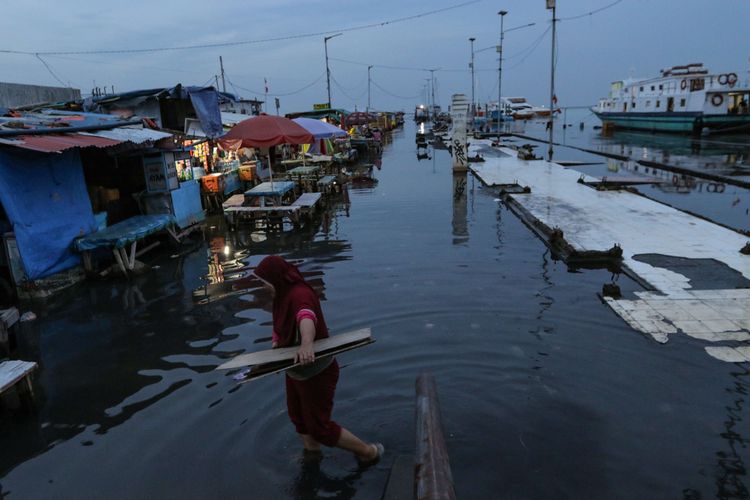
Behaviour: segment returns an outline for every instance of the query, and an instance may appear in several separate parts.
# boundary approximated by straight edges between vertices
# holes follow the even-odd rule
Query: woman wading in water
[[[273,328],[272,343],[274,348],[280,347],[299,346],[294,360],[302,365],[286,371],[286,397],[288,414],[298,433],[307,452],[319,452],[321,445],[341,448],[353,453],[361,465],[372,465],[382,456],[384,449],[381,443],[366,443],[331,419],[335,390],[339,375],[339,365],[334,357],[327,356],[316,359],[312,341],[329,337],[328,331],[317,295],[305,281],[297,268],[279,256],[266,256],[253,272],[273,295]]]

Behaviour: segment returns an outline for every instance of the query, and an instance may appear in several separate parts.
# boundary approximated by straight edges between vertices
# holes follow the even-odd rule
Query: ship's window
[[[696,79],[691,79],[690,82],[690,92],[703,90],[705,86],[705,80],[702,78],[698,78]]]
[[[658,86],[659,90],[663,90],[663,85],[661,84]]]
[[[631,108],[635,109],[636,107],[636,103],[634,100],[631,104]]]
[[[655,90],[655,86],[653,84],[650,88],[651,91],[654,91]]]
[[[651,103],[651,101],[649,100],[647,100],[645,105],[647,108],[650,107]]]
[[[680,102],[680,106],[683,107],[684,107],[686,103],[686,99],[685,98],[681,98]]]
[[[658,100],[656,100],[655,105],[656,108],[659,108],[660,106],[660,101]]]
[[[639,90],[642,92],[644,89],[644,87],[642,86],[640,86]]]

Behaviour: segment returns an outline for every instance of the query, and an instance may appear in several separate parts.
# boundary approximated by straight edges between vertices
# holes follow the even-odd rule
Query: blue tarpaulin
[[[218,92],[211,87],[206,88],[188,87],[187,91],[194,109],[199,120],[202,128],[207,137],[211,138],[215,138],[224,134],[221,117]]]
[[[78,239],[74,243],[76,250],[81,251],[92,250],[98,248],[123,248],[131,243],[171,226],[175,223],[174,217],[166,214],[155,214],[151,215],[141,215],[132,217],[101,230]]]
[[[26,275],[30,279],[39,279],[67,269],[80,263],[80,257],[72,252],[72,242],[77,237],[95,231],[96,224],[87,192],[78,149],[69,150],[59,154],[44,154],[4,147],[0,152],[0,199],[13,228]]]

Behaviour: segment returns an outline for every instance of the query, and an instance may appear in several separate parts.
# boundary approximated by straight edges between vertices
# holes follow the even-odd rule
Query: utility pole
[[[548,127],[549,131],[548,158],[550,162],[553,160],[553,154],[554,106],[556,98],[555,97],[554,85],[555,67],[555,49],[556,27],[556,0],[546,0],[547,8],[552,10],[552,37],[551,60],[550,100],[550,111]]]
[[[373,66],[372,65],[368,65],[368,85],[367,89],[368,93],[368,102],[366,111],[368,112],[370,111],[371,101],[371,73],[370,73]]]
[[[331,109],[331,102],[330,79],[330,72],[328,58],[327,44],[328,40],[336,37],[342,35],[342,32],[331,36],[324,37],[325,60],[326,66],[327,90],[328,101],[327,99],[328,108]]]
[[[440,69],[441,68],[436,68],[438,69],[431,69],[427,71],[429,71],[431,75],[430,79],[431,89],[431,99],[432,103],[431,112],[434,116],[435,110],[435,91],[434,72]]]
[[[222,91],[226,93],[225,76],[222,56],[219,57],[220,61],[221,78],[222,82]]]
[[[215,75],[215,86],[218,91],[219,88],[218,79],[218,75]]]
[[[472,124],[471,128],[473,129],[473,120],[475,112],[475,85],[474,62],[474,41],[477,40],[473,37],[470,37],[469,39],[471,46],[471,60],[469,65],[471,70],[471,100],[470,115],[472,119]]]
[[[500,145],[501,137],[501,113],[504,112],[504,106],[502,106],[502,65],[503,55],[504,23],[504,16],[509,13],[506,11],[502,10],[497,13],[501,16],[500,43],[497,48],[499,58],[498,73],[498,92],[497,115],[497,138],[498,146]]]

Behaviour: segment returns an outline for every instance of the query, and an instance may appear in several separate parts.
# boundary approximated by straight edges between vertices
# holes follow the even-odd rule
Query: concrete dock
[[[604,297],[607,304],[634,329],[650,335],[659,343],[666,343],[672,334],[684,334],[705,342],[704,350],[714,358],[729,362],[750,361],[750,256],[740,252],[750,238],[730,229],[631,192],[597,190],[578,181],[590,182],[596,179],[544,160],[520,160],[513,148],[493,147],[488,140],[471,140],[468,156],[481,155],[485,161],[470,164],[470,168],[484,184],[504,189],[509,206],[539,235],[556,235],[564,239],[565,246],[577,254],[598,253],[606,255],[614,249],[622,251],[621,269],[648,290],[636,293],[637,299]]]

